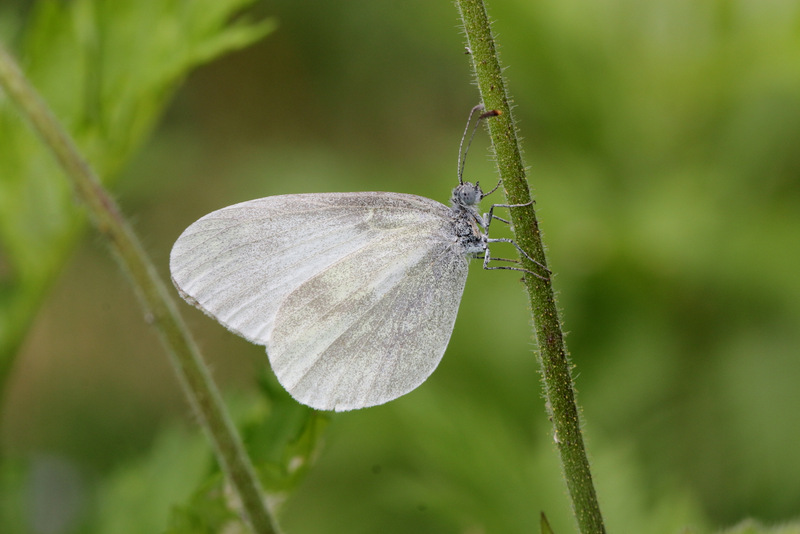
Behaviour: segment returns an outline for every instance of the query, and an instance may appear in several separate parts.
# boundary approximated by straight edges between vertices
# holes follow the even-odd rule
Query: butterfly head
[[[475,207],[485,196],[477,181],[474,185],[469,182],[465,182],[458,185],[453,191],[451,202],[454,207],[468,208]]]

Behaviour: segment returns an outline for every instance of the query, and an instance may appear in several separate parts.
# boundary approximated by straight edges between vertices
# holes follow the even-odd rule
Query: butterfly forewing
[[[450,208],[428,198],[394,193],[333,193],[277,196],[242,203],[209,214],[187,228],[175,244],[170,259],[173,281],[185,298],[235,332],[256,343],[265,345],[278,379],[295,398],[315,408],[345,410],[383,403],[416,388],[435,369],[448,343],[467,274],[467,259],[454,238]]]

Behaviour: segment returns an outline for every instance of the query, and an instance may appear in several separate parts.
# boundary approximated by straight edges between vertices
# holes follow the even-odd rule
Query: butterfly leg
[[[487,270],[499,270],[499,269],[520,271],[531,274],[540,279],[549,281],[551,272],[548,268],[532,258],[513,240],[506,238],[488,238],[488,243],[510,243],[525,257],[548,273],[548,275],[544,276],[540,274],[524,268],[508,266],[489,266],[489,261],[504,261],[516,263],[521,263],[517,260],[491,257],[488,246],[484,255],[483,268]]]
[[[532,200],[522,204],[495,204],[491,206],[488,213],[483,216],[485,229],[488,233],[490,223],[494,219],[498,220],[507,224],[511,222],[498,216],[493,213],[494,208],[499,207],[505,208],[524,207],[534,204]],[[526,258],[539,267],[549,275],[553,273],[546,267],[534,259],[513,240],[506,238],[489,238],[487,242],[502,242],[511,244]],[[505,269],[518,270],[522,270],[530,273],[542,279],[549,279],[549,276],[543,276],[524,269],[510,267],[506,266]],[[486,256],[491,260],[504,261],[510,261],[499,258],[491,258],[487,247],[487,253],[484,259],[484,268],[486,268],[487,261]],[[504,268],[502,267],[494,267],[497,268]]]
[[[529,201],[529,202],[521,204],[493,204],[490,208],[488,213],[484,215],[485,228],[488,229],[490,222],[494,219],[498,220],[507,224],[511,224],[510,221],[493,214],[494,208],[504,208],[525,207],[529,206],[533,204],[533,200]]]
[[[515,259],[492,257],[490,256],[488,260],[486,254],[477,257],[484,260],[483,268],[486,270],[512,270],[519,271],[531,274],[539,278],[546,279],[540,275],[532,271],[520,267],[502,266],[489,266],[488,261],[497,262],[507,262],[519,265],[522,263],[519,260]]]

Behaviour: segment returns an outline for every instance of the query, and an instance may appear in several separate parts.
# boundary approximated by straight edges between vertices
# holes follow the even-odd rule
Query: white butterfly
[[[281,385],[298,401],[315,409],[343,411],[382,404],[405,394],[419,386],[436,369],[450,339],[467,276],[469,259],[484,254],[484,267],[530,271],[513,267],[489,267],[488,243],[507,239],[489,239],[485,233],[493,214],[480,215],[476,206],[485,195],[477,183],[462,182],[454,189],[450,207],[421,196],[387,192],[301,194],[275,196],[244,202],[210,213],[189,226],[177,240],[169,256],[172,279],[181,296],[232,331],[254,343],[265,346],[272,367]]]

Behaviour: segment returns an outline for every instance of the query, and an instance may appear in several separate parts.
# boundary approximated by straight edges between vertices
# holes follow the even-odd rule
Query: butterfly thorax
[[[465,254],[481,254],[487,249],[487,238],[482,229],[486,225],[476,206],[484,196],[478,183],[464,182],[454,189],[451,199],[451,210],[455,236],[459,245]]]

